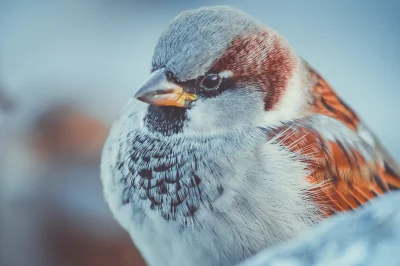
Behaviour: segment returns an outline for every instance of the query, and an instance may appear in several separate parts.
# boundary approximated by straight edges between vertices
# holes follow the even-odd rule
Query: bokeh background
[[[224,4],[238,7],[279,31],[287,38],[298,53],[320,71],[339,93],[360,115],[375,132],[396,159],[400,159],[399,123],[400,77],[400,1],[361,0],[311,1],[284,0],[280,1],[253,0],[243,1],[186,1],[70,0],[60,1],[0,0],[0,245],[0,265],[10,266],[85,265],[144,265],[128,236],[112,218],[103,199],[99,176],[99,160],[101,149],[109,127],[123,105],[132,95],[149,73],[152,51],[158,37],[169,21],[182,10],[207,5]]]

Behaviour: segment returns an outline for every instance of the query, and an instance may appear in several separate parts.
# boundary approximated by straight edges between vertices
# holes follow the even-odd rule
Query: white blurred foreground
[[[400,265],[400,207],[400,192],[396,192],[391,194],[386,195],[381,198],[373,200],[370,205],[353,213],[347,214],[343,213],[324,222],[315,228],[303,235],[295,241],[265,250],[244,262],[240,266],[331,266],[337,265],[344,266],[352,266],[356,265],[365,266],[375,266],[379,265],[392,266],[396,266]]]

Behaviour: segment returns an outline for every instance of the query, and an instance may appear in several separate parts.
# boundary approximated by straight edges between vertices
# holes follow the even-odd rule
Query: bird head
[[[239,10],[221,6],[186,11],[177,16],[163,33],[157,43],[152,62],[152,73],[137,92],[135,98],[149,104],[144,124],[152,130],[159,131],[166,135],[182,132],[189,132],[193,134],[215,134],[219,132],[227,132],[254,125],[272,126],[282,120],[295,118],[304,108],[306,99],[299,76],[301,62],[291,49],[286,40],[273,30],[265,26]]]

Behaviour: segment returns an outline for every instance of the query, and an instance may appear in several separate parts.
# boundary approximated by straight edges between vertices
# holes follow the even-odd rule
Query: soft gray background
[[[85,223],[76,222],[77,226],[87,231],[94,230],[96,236],[117,227],[103,201],[98,176],[98,163],[82,168],[69,166],[59,169],[44,178],[42,167],[23,142],[25,132],[35,115],[57,102],[70,102],[109,125],[115,118],[125,102],[130,98],[149,73],[152,52],[158,37],[167,24],[176,14],[185,9],[207,5],[224,4],[240,8],[282,33],[300,55],[312,64],[359,114],[374,131],[393,155],[400,160],[399,122],[400,78],[400,1],[360,0],[311,1],[285,0],[186,1],[70,0],[60,1],[0,0],[0,85],[16,102],[18,108],[11,114],[0,114],[0,199],[6,203],[0,206],[0,248],[0,259],[6,259],[7,263],[1,265],[14,266],[56,265],[49,259],[52,253],[43,246],[38,235],[43,224],[43,202],[52,204],[57,211],[76,221],[85,217]]]
[[[226,4],[238,7],[279,31],[287,38],[298,53],[320,71],[342,96],[374,130],[395,157],[400,158],[400,141],[397,141],[400,130],[398,104],[400,97],[399,85],[400,81],[400,1],[359,0],[313,1],[268,1],[264,0],[254,1],[110,1],[10,1],[0,0],[0,79],[4,86],[28,106],[40,106],[52,99],[66,97],[85,106],[92,113],[108,123],[114,119],[118,111],[145,78],[149,71],[152,51],[157,38],[168,22],[179,12],[186,9],[205,5]]]

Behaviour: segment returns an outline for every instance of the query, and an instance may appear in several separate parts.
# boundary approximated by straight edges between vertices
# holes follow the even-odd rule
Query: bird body
[[[105,197],[115,217],[129,233],[149,265],[232,265],[264,248],[292,238],[324,218],[336,212],[355,208],[378,195],[400,187],[400,170],[367,127],[312,67],[294,53],[285,39],[276,32],[241,12],[227,7],[211,7],[184,12],[173,20],[156,45],[152,66],[152,74],[126,106],[112,128],[104,148],[101,168]]]
[[[231,264],[251,255],[267,245],[289,239],[313,223],[317,212],[316,206],[302,194],[311,186],[303,177],[307,175],[306,165],[298,160],[294,160],[294,155],[265,141],[265,131],[256,128],[252,131],[246,130],[229,135],[204,138],[164,139],[148,136],[139,140],[143,136],[141,132],[132,132],[132,139],[123,140],[134,145],[128,149],[142,149],[137,159],[125,160],[119,173],[114,175],[113,184],[106,183],[107,187],[121,187],[119,191],[106,191],[107,200],[112,199],[111,207],[115,212],[115,216],[130,233],[144,256],[151,265],[206,265]],[[134,180],[134,175],[146,156],[151,158],[145,168],[152,169],[151,180],[143,172],[137,173],[142,179]],[[142,191],[136,195],[134,186],[140,186]],[[132,124],[140,123],[140,120],[132,119]],[[282,201],[280,205],[272,205],[277,200]],[[209,191],[201,186],[211,187]]]

